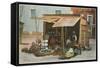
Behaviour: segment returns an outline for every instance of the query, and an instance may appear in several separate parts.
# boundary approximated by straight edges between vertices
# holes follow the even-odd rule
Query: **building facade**
[[[24,23],[23,30],[23,31],[30,32],[43,32],[43,19],[42,18],[44,14],[71,14],[72,12],[71,13],[71,8],[69,7],[62,7],[52,6],[48,6],[34,5],[19,5],[19,15],[20,19],[19,20]]]
[[[84,17],[87,21],[89,25],[89,29],[90,35],[91,38],[95,38],[96,33],[95,35],[96,31],[96,9],[94,8],[78,8],[74,7],[72,8],[73,14],[80,14],[84,16]]]

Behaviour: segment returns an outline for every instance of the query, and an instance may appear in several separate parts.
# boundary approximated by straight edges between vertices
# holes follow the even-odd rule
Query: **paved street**
[[[52,56],[52,55],[41,57],[37,57],[32,54],[24,53],[21,52],[21,48],[23,48],[23,46],[23,45],[20,45],[19,51],[20,49],[19,54],[19,62],[20,64],[29,63],[33,63],[46,62],[52,62],[65,61],[72,61],[76,60],[74,61],[83,60],[91,60],[96,59],[96,43],[94,39],[90,39],[90,47],[93,48],[89,51],[82,51],[82,54],[80,55],[78,55],[70,59],[67,59],[63,60],[59,59],[58,60],[59,56]],[[25,46],[29,46],[30,44],[26,45],[24,45]]]

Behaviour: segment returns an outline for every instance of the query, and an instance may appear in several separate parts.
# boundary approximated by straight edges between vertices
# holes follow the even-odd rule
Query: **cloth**
[[[74,56],[74,52],[73,48],[71,48],[65,53],[65,57],[69,58],[70,57]]]

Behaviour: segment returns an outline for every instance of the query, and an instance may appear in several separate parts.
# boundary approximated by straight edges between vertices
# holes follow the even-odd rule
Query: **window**
[[[87,20],[89,25],[93,25],[93,15],[87,15]]]
[[[36,17],[36,10],[35,9],[31,9],[31,18]]]
[[[38,25],[39,27],[37,18],[36,13],[36,9],[31,9],[31,17],[33,21],[34,19],[35,27],[36,28],[34,28],[36,32],[37,32],[39,28]]]
[[[56,10],[55,13],[57,14],[61,14],[61,10]]]

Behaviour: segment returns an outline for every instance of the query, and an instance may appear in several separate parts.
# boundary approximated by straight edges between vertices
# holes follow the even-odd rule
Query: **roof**
[[[50,23],[54,23],[61,19],[61,17],[56,17],[52,16],[54,17],[48,16],[47,16],[43,18],[43,21],[46,22]]]
[[[44,16],[80,16],[80,14],[44,14]]]
[[[53,27],[63,27],[68,26],[66,27],[73,26],[80,20],[80,17],[76,17],[72,16],[73,17],[69,16],[71,17],[65,17],[61,18],[58,22],[53,25]]]
[[[70,26],[74,26],[80,19],[80,15],[67,14],[65,15],[63,14],[61,15],[62,14],[58,15],[51,14],[53,15],[44,15],[43,21],[46,22],[50,23],[54,23],[53,27],[61,27]]]
[[[81,19],[81,25],[87,25],[87,21],[85,19]]]

